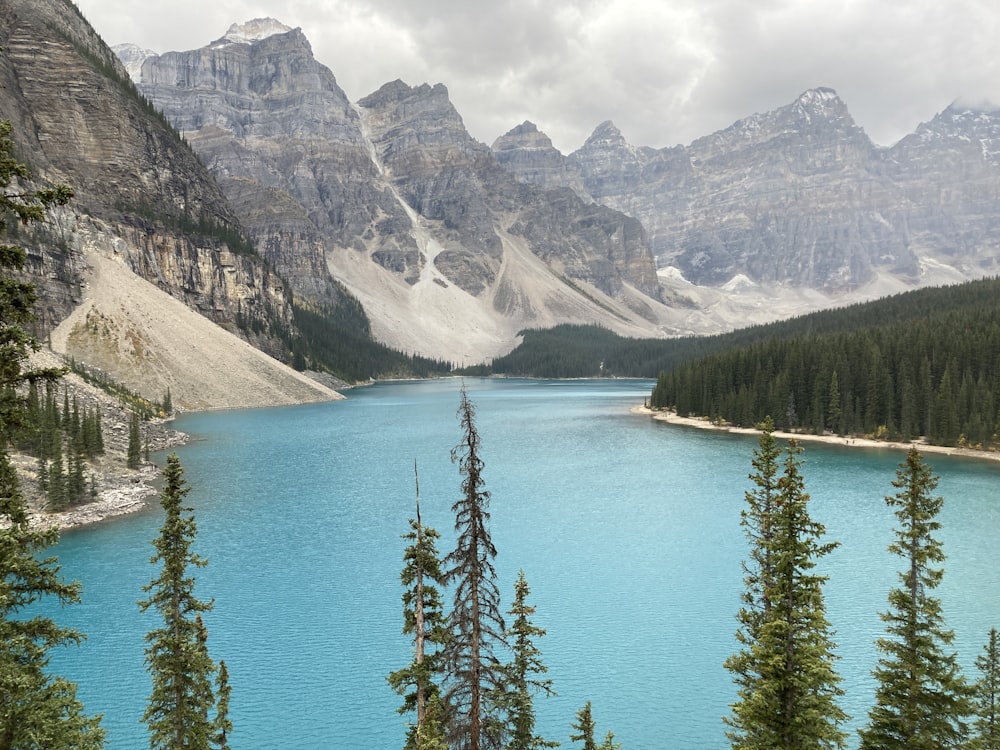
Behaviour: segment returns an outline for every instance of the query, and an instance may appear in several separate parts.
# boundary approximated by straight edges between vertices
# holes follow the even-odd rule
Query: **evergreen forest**
[[[778,429],[845,435],[867,435],[878,439],[911,440],[922,436],[932,444],[988,449],[998,448],[998,406],[1000,402],[1000,280],[986,279],[955,286],[923,290],[844,310],[798,319],[792,328],[774,328],[775,335],[685,362],[661,373],[651,396],[650,407],[675,409],[677,413],[750,427],[770,415]]]
[[[823,434],[856,435],[904,441],[922,437],[933,444],[992,450],[1000,446],[1000,279],[989,278],[952,286],[921,289],[877,300],[714,336],[671,339],[627,339],[595,326],[558,326],[548,330],[522,330],[523,342],[510,353],[467,373],[556,378],[577,377],[657,377],[649,406],[739,426],[752,426],[771,416],[777,429]]]

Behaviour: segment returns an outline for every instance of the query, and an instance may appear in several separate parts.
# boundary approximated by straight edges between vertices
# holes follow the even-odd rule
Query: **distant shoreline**
[[[906,452],[914,445],[922,454],[935,454],[1000,462],[1000,452],[934,445],[918,440],[908,442],[894,441],[881,441],[860,437],[774,431],[773,435],[777,438],[842,446],[890,450]],[[755,428],[738,427],[726,424],[715,424],[704,418],[682,417],[671,411],[653,410],[646,406],[635,406],[630,409],[631,413],[647,415],[655,420],[678,426],[744,435],[759,435],[760,431]]]

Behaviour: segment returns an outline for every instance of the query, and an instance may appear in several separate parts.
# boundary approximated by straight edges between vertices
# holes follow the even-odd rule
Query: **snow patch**
[[[112,50],[124,66],[129,76],[134,83],[139,83],[141,79],[141,68],[146,59],[157,56],[157,53],[151,50],[142,48],[135,44],[127,43],[114,46]]]
[[[229,28],[226,34],[220,39],[214,42],[212,46],[222,46],[228,44],[240,44],[257,42],[272,36],[289,32],[292,28],[270,17],[253,19],[241,24],[234,23]]]

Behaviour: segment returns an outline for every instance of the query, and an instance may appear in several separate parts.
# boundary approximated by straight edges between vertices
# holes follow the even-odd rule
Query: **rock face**
[[[112,51],[106,47],[72,3],[55,0],[0,0],[0,113],[12,122],[17,152],[42,182],[67,182],[77,194],[69,207],[53,212],[49,221],[15,237],[29,253],[28,271],[41,292],[40,327],[43,336],[81,301],[87,268],[84,249],[120,259],[132,271],[222,327],[245,336],[266,351],[278,353],[282,345],[266,332],[272,326],[290,325],[291,315],[284,283],[238,241],[241,230],[237,216],[211,175],[166,122],[140,97]],[[239,331],[238,322],[257,330],[256,335]]]
[[[360,127],[360,119],[329,70],[318,64],[304,35],[272,20],[259,20],[230,28],[228,34],[205,48],[150,57],[143,60],[140,88],[180,130],[216,178],[261,250],[299,294],[314,301],[328,301],[339,293],[326,267],[325,254],[328,244],[370,249],[387,265],[412,276],[417,265],[414,241],[406,235],[407,217],[392,194],[381,184]],[[380,232],[378,227],[397,228],[396,232]]]
[[[742,276],[761,284],[777,283],[838,293],[859,288],[879,275],[890,275],[908,284],[919,283],[924,268],[944,264],[954,270],[955,279],[993,272],[998,254],[997,195],[1000,190],[1000,116],[987,110],[952,107],[889,150],[877,148],[854,122],[842,100],[829,88],[807,91],[789,105],[764,114],[753,115],[685,147],[653,149],[629,145],[611,122],[602,123],[579,150],[560,160],[541,146],[547,139],[536,133],[514,145],[507,136],[493,146],[501,162],[524,183],[571,186],[578,193],[639,219],[649,233],[660,267],[676,267],[692,283],[715,286]]]
[[[317,62],[303,33],[262,19],[250,25],[234,26],[226,36],[202,49],[145,58],[136,85],[185,136],[213,174],[266,257],[299,295],[323,306],[343,283],[364,302],[375,331],[399,330],[398,320],[379,319],[379,295],[371,285],[388,285],[403,305],[418,305],[423,282],[433,281],[463,307],[468,294],[496,318],[490,326],[514,330],[534,324],[578,320],[576,311],[557,313],[544,292],[512,291],[512,277],[503,277],[512,245],[524,246],[546,265],[554,283],[591,310],[586,319],[653,330],[660,293],[654,260],[640,223],[611,209],[593,204],[562,188],[550,195],[545,187],[521,184],[502,168],[489,148],[470,137],[443,84],[412,87],[394,80],[352,106],[330,71]],[[393,315],[409,319],[394,346],[445,358],[452,354],[429,342],[455,311],[437,317],[398,310]],[[626,312],[607,313],[608,303],[594,301],[593,294],[615,300]],[[492,341],[483,353],[494,354],[513,345],[512,337],[500,346]]]
[[[588,195],[589,192],[582,182],[580,170],[574,169],[558,150],[552,144],[548,136],[538,130],[536,125],[529,121],[525,121],[496,140],[491,147],[492,152],[500,165],[515,175],[519,181],[544,189],[552,189],[562,187],[570,187],[580,195]]]
[[[887,173],[902,191],[898,222],[906,229],[906,236],[917,254],[960,269],[967,276],[997,273],[1000,268],[1000,111],[990,108],[952,105],[894,146],[887,154]]]

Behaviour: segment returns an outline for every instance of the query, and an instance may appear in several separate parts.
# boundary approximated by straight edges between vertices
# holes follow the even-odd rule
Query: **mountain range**
[[[327,315],[360,302],[372,337],[395,349],[468,365],[510,351],[522,329],[591,322],[632,337],[709,333],[925,285],[996,274],[1000,235],[1000,113],[952,106],[890,148],[875,147],[834,91],[817,87],[773,112],[752,115],[686,146],[656,149],[629,144],[611,122],[600,124],[579,151],[563,156],[530,121],[520,124],[488,146],[470,137],[444,85],[390,83],[351,103],[330,71],[315,59],[305,34],[269,18],[236,25],[202,49],[158,54],[127,45],[111,51],[68,0],[0,0],[0,116],[13,122],[18,151],[42,180],[69,182],[78,197],[39,233],[18,240],[29,249],[31,275],[42,291],[41,327],[68,355],[79,356],[156,395],[170,385],[176,403],[197,405],[198,386],[183,387],[199,368],[197,356],[180,368],[177,353],[160,358],[141,314],[147,287],[174,298],[211,326],[204,336],[235,337],[284,362],[293,362],[302,310]],[[130,294],[108,295],[86,285],[127,277],[106,271],[109,261],[127,269]]]

